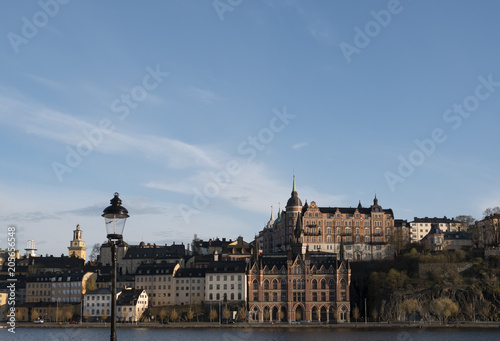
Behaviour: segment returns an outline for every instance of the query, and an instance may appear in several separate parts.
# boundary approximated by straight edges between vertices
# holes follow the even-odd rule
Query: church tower
[[[80,258],[84,260],[86,259],[86,250],[85,243],[82,239],[82,231],[79,224],[77,224],[76,228],[73,232],[73,239],[70,243],[70,245],[68,248],[68,256],[70,257],[72,256]]]

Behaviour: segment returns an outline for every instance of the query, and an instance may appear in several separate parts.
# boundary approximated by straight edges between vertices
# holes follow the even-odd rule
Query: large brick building
[[[259,234],[258,239],[264,253],[286,251],[289,247],[293,237],[293,230],[298,227],[298,237],[304,248],[309,247],[309,250],[333,253],[339,257],[343,251],[345,259],[353,260],[392,259],[394,255],[394,240],[393,235],[395,231],[394,215],[392,209],[385,209],[380,206],[376,197],[370,207],[363,207],[360,202],[357,207],[319,207],[313,200],[310,204],[306,202],[303,206],[297,192],[294,179],[292,192],[284,211],[279,212],[276,221],[272,217],[266,226]]]

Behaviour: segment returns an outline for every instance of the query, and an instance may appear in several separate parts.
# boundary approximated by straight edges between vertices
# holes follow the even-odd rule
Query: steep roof
[[[139,297],[144,290],[145,289],[125,289],[123,290],[122,290],[116,301],[117,306],[125,306],[136,305],[137,301],[138,301]]]

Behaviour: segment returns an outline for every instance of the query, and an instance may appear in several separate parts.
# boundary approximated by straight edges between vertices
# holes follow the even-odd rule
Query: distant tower
[[[76,228],[73,232],[73,239],[70,243],[70,245],[68,248],[68,255],[69,257],[74,256],[80,258],[84,260],[86,259],[86,250],[85,243],[82,239],[82,231],[79,224],[77,224]]]
[[[35,240],[28,240],[27,243],[27,248],[25,249],[27,258],[28,257],[37,257],[36,253],[37,249],[35,247]]]

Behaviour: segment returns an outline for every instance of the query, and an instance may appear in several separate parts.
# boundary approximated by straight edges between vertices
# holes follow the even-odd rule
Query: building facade
[[[111,316],[111,290],[102,288],[104,289],[98,289],[88,292],[84,294],[84,299],[83,316],[86,320],[95,321],[103,318]]]
[[[117,307],[117,317],[118,321],[135,323],[139,321],[147,308],[148,308],[148,296],[144,289],[138,289],[126,288],[119,293],[116,303]]]
[[[76,272],[72,273],[42,273],[32,275],[26,278],[26,303],[44,302],[81,303],[82,294],[85,294],[86,290],[86,283],[88,279],[92,277],[95,279],[97,275],[92,272]]]
[[[148,304],[153,307],[158,306],[171,305],[175,304],[175,286],[174,275],[180,268],[180,264],[162,263],[154,263],[152,264],[144,264],[138,267],[135,276],[135,288],[145,290],[148,296]]]
[[[357,207],[319,207],[313,200],[310,204],[306,202],[303,206],[297,192],[294,179],[292,192],[284,211],[278,213],[278,218],[274,220],[272,214],[269,222],[256,239],[261,243],[261,249],[263,253],[286,251],[290,246],[293,236],[293,230],[300,225],[299,240],[304,247],[312,251],[321,251],[336,254],[338,258],[343,252],[345,259],[356,261],[379,259],[394,259],[394,241],[393,236],[395,228],[393,209],[385,209],[380,206],[376,197],[370,207],[363,207],[360,202]]]
[[[211,263],[209,267],[206,270],[205,277],[205,302],[209,303],[213,302],[216,303],[221,301],[233,304],[243,304],[247,298],[247,271],[248,265],[246,261],[221,261]]]
[[[452,218],[450,219],[445,216],[442,218],[436,218],[438,217],[431,218],[427,217],[423,218],[414,217],[414,220],[410,224],[410,242],[420,242],[424,236],[425,236],[431,231],[432,224],[437,224],[438,229],[444,232],[451,232],[465,230],[463,227],[465,225],[461,222],[457,221]]]
[[[293,251],[270,254],[256,255],[251,265],[248,275],[248,303],[250,320],[256,322],[270,321],[274,322],[295,321],[317,321],[327,323],[334,322],[348,322],[350,318],[350,297],[349,293],[350,281],[350,270],[349,263],[337,260],[336,255],[331,253],[302,251],[302,245]]]
[[[472,231],[477,242],[479,247],[494,246],[498,246],[500,243],[500,214],[496,213],[486,217],[479,221],[477,221]]]

